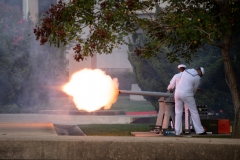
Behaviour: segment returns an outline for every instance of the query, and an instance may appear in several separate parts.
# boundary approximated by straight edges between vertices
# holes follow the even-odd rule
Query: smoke
[[[19,107],[24,108],[29,107],[33,107],[47,101],[49,96],[58,93],[54,90],[51,90],[43,86],[58,85],[64,83],[68,76],[66,68],[67,63],[65,56],[64,47],[58,48],[48,45],[40,46],[39,42],[34,39],[36,39],[33,33],[34,22],[32,22],[30,18],[24,19],[22,12],[17,6],[9,6],[0,2],[0,67],[0,71],[1,75],[0,80],[0,87],[1,91],[0,96],[0,105],[8,105],[15,104]]]

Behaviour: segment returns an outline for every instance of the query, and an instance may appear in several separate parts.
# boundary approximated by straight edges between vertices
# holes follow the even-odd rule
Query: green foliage
[[[83,60],[85,56],[92,56],[96,52],[100,54],[105,53],[107,54],[112,53],[112,50],[119,45],[125,43],[123,38],[137,29],[136,23],[137,17],[135,11],[143,8],[151,4],[147,2],[140,2],[131,0],[118,2],[114,0],[108,1],[99,0],[101,1],[90,0],[88,1],[81,0],[77,0],[66,3],[61,1],[56,5],[51,7],[42,20],[41,28],[38,27],[33,30],[38,40],[39,38],[41,45],[48,41],[53,44],[57,46],[61,43],[67,44],[73,41],[78,42],[74,48],[76,54],[75,57],[76,61]]]
[[[219,110],[223,110],[224,116],[226,118],[233,119],[234,115],[232,99],[229,89],[225,81],[225,76],[224,72],[223,65],[219,52],[221,52],[217,47],[213,47],[206,45],[204,50],[202,49],[198,51],[198,57],[193,58],[191,63],[188,66],[188,68],[197,68],[200,66],[204,66],[206,73],[202,79],[200,87],[202,92],[196,93],[196,100],[197,104],[202,105],[207,105],[209,110],[212,111],[219,112]],[[169,63],[165,57],[164,59],[164,54],[159,54],[160,58],[151,58],[147,59],[138,57],[134,52],[130,52],[134,49],[130,44],[129,46],[129,54],[128,58],[130,62],[134,69],[134,71],[138,84],[142,90],[149,91],[153,91],[166,92],[167,87],[170,81],[174,74],[178,73],[177,67],[178,63]],[[234,70],[236,73],[238,81],[240,78],[240,74],[238,74],[240,68],[239,63],[239,58],[237,53],[240,51],[240,48],[236,45],[231,52],[231,57],[234,63]],[[144,98],[151,102],[154,106],[154,107],[158,108],[158,97],[153,97],[145,96]]]
[[[230,43],[231,46],[233,42],[226,42],[226,36],[238,35],[240,30],[239,29],[239,17],[240,13],[239,9],[240,5],[239,1],[235,2],[227,1],[223,1],[219,5],[216,1],[202,0],[198,1],[182,0],[177,1],[173,0],[165,0],[169,5],[163,9],[159,7],[155,15],[156,19],[155,20],[149,19],[145,19],[143,23],[142,28],[146,31],[149,38],[149,43],[146,43],[142,48],[142,54],[145,54],[146,57],[158,54],[161,50],[161,46],[166,45],[170,50],[166,54],[170,62],[178,61],[183,57],[187,62],[191,62],[192,55],[196,55],[198,49],[202,47],[207,43],[215,46],[222,47],[223,43],[221,42]]]
[[[73,41],[77,43],[74,49],[76,54],[75,57],[76,61],[83,60],[85,56],[91,56],[96,52],[100,54],[104,53],[108,54],[112,52],[113,48],[117,47],[122,44],[127,43],[124,39],[125,36],[139,31],[139,28],[143,29],[146,33],[149,40],[141,48],[137,47],[134,52],[141,51],[141,56],[147,58],[155,56],[159,53],[163,53],[161,47],[165,46],[169,47],[168,52],[164,52],[167,58],[171,62],[179,61],[183,58],[186,62],[190,62],[192,57],[197,55],[197,50],[207,43],[220,47],[224,44],[221,42],[226,41],[226,37],[239,34],[240,12],[239,8],[240,6],[240,1],[217,1],[201,0],[197,1],[183,0],[176,1],[174,0],[164,0],[169,4],[164,8],[160,8],[161,2],[149,1],[136,1],[132,0],[120,1],[111,0],[107,1],[102,0],[98,1],[92,0],[88,1],[80,0],[75,0],[68,3],[61,2],[60,0],[58,4],[51,7],[42,20],[41,26],[34,29],[35,35],[42,45],[48,41],[56,45],[62,43],[67,44]],[[231,46],[233,42],[226,42]],[[154,13],[154,8],[156,8],[156,13]]]
[[[167,92],[167,87],[174,73],[174,74],[178,72],[178,71],[177,67],[176,69],[177,63],[170,64],[164,54],[159,53],[157,56],[149,58],[141,57],[137,56],[134,52],[134,49],[136,45],[144,45],[144,43],[148,40],[143,33],[139,35],[135,34],[134,36],[133,34],[133,40],[134,41],[130,42],[129,49],[128,58],[133,68],[136,79],[141,90],[148,91],[163,92]],[[152,104],[157,110],[158,106],[158,97],[145,96],[144,98],[152,103]],[[162,47],[162,52],[167,52],[166,48]]]
[[[233,119],[234,115],[232,99],[230,91],[226,83],[223,65],[219,52],[221,52],[218,48],[209,46],[206,46],[206,50],[204,51],[199,51],[199,58],[195,59],[192,64],[194,68],[195,67],[201,66],[205,66],[206,72],[204,76],[201,81],[201,87],[200,85],[201,91],[198,93],[196,93],[196,100],[197,104],[203,104],[208,106],[209,111],[213,111],[218,112],[222,109],[225,117],[226,118]],[[236,73],[240,68],[236,68]],[[240,78],[239,75],[238,78]]]

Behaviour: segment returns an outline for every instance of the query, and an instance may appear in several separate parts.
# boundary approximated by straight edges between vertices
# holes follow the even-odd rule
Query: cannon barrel
[[[119,90],[119,94],[127,94],[136,95],[149,96],[164,97],[169,97],[175,95],[172,93],[156,92],[146,91],[133,91],[123,90]]]

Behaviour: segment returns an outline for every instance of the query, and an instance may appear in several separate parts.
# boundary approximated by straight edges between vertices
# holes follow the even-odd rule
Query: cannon
[[[126,94],[137,95],[148,96],[163,97],[167,97],[165,98],[169,97],[173,97],[174,96],[173,93],[156,92],[146,91],[133,91],[123,90],[119,90],[119,94]]]
[[[148,96],[152,96],[159,97],[158,101],[159,103],[159,110],[157,118],[156,126],[158,126],[162,128],[163,129],[168,129],[169,127],[169,123],[171,119],[172,123],[172,128],[174,128],[175,111],[174,110],[174,95],[173,93],[165,92],[167,93],[161,92],[141,91],[133,91],[123,90],[119,90],[119,94],[126,94],[137,95]]]

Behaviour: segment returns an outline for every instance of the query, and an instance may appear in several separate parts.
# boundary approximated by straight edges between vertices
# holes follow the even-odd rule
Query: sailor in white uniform
[[[176,87],[182,75],[182,73],[187,67],[186,65],[182,64],[178,65],[178,67],[179,73],[174,75],[170,82],[170,83],[167,88],[168,91],[172,92]],[[185,131],[189,130],[187,131],[190,132],[189,123],[189,115],[188,108],[185,104],[184,106],[185,114]],[[187,134],[186,131],[185,133]]]
[[[187,66],[183,64],[179,64],[181,65],[178,65],[178,68],[180,73],[174,75],[170,82],[170,83],[167,88],[167,90],[172,91],[173,91],[174,87],[175,88],[179,81],[182,75],[182,73],[187,67]]]
[[[202,125],[200,119],[195,101],[194,96],[199,86],[201,77],[203,76],[205,72],[203,67],[201,67],[197,69],[186,69],[182,74],[181,78],[176,86],[174,98],[175,98],[175,133],[176,135],[180,135],[182,131],[182,116],[183,108],[184,104],[189,109],[195,130],[196,133],[201,135],[203,134],[207,134],[204,130]]]
[[[153,132],[160,133],[162,129],[163,125],[163,120],[164,120],[163,118],[165,114],[165,112],[168,112],[166,108],[165,109],[165,105],[164,102],[160,102],[160,101],[158,102],[162,104],[159,104],[159,110],[158,114],[155,128],[151,129],[150,132]],[[183,64],[179,64],[181,65],[178,65],[178,69],[180,73],[174,75],[167,89],[168,89],[168,91],[172,92],[177,84],[181,77],[182,72],[184,71],[187,66]],[[175,117],[171,117],[174,122]],[[158,99],[161,100],[161,99],[162,98]]]

